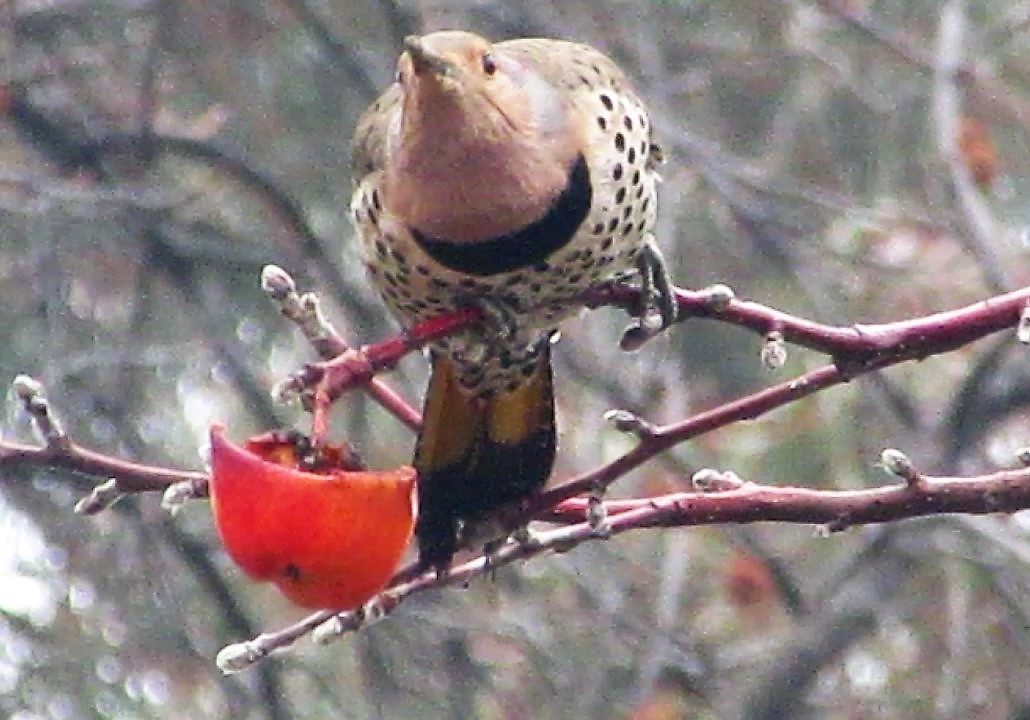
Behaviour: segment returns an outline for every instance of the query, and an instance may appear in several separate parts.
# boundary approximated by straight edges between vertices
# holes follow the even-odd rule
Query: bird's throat
[[[446,238],[455,244],[475,244],[512,233],[538,220],[548,212],[566,189],[576,159],[575,144],[558,142],[558,138],[540,136],[532,130],[521,130],[492,107],[473,117],[457,107],[422,116],[418,128],[403,127],[394,162],[389,167],[385,181],[391,210],[402,223],[432,237]]]

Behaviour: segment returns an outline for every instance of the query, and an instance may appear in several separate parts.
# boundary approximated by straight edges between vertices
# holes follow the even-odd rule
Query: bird
[[[666,268],[654,236],[661,150],[653,140],[650,116],[626,74],[603,53],[587,45],[560,39],[529,38],[492,42],[473,32],[450,30],[405,38],[394,81],[358,120],[352,145],[353,194],[350,209],[369,278],[394,316],[405,327],[471,306],[482,310],[482,322],[429,346],[431,370],[413,462],[418,474],[418,566],[445,572],[455,555],[504,506],[527,499],[545,486],[553,467],[557,447],[551,350],[560,322],[583,307],[582,293],[603,283],[638,280],[641,298],[626,338],[646,338],[675,320],[676,309]]]

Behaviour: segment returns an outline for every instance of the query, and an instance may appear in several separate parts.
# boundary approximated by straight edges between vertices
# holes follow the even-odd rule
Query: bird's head
[[[476,242],[520,228],[541,217],[567,185],[569,169],[580,148],[579,125],[573,123],[566,96],[538,72],[533,59],[469,32],[449,31],[407,38],[398,65],[398,82],[403,94],[400,121],[391,128],[391,159],[386,168],[386,185],[394,214],[424,233],[461,242]]]
[[[479,35],[462,31],[443,31],[420,36],[408,36],[404,42],[404,50],[398,62],[397,80],[403,89],[405,113],[413,123],[434,125],[434,120],[456,132],[471,131],[476,136],[488,138],[495,135],[540,133],[546,135],[561,129],[565,121],[564,107],[557,92],[540,79],[532,69]]]

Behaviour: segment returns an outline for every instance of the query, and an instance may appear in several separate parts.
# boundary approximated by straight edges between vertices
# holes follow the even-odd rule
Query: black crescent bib
[[[411,233],[417,244],[438,263],[453,271],[476,276],[488,276],[528,267],[543,261],[552,253],[566,245],[576,234],[580,226],[589,213],[592,199],[592,191],[588,166],[584,156],[580,154],[570,170],[566,187],[543,217],[517,231],[476,243],[464,243],[428,236],[412,228]]]

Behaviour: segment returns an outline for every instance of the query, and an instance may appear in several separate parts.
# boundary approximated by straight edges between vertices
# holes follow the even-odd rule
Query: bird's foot
[[[483,574],[492,581],[496,579],[495,572],[499,564],[498,559],[500,552],[507,542],[507,537],[496,538],[484,543],[483,550]]]
[[[588,499],[588,504],[586,518],[593,536],[602,539],[606,539],[611,536],[612,530],[604,500],[605,490],[602,486],[591,489]]]
[[[497,297],[479,297],[469,301],[469,304],[480,309],[483,315],[482,324],[485,330],[500,341],[511,341],[517,336],[519,329],[519,310],[516,301]]]
[[[531,530],[527,524],[518,528],[512,533],[511,537],[520,547],[531,551],[540,547],[540,541],[536,533]]]
[[[678,308],[672,283],[662,254],[653,235],[648,233],[644,246],[637,257],[636,263],[640,279],[640,289],[637,303],[632,311],[636,319],[624,332],[620,345],[625,350],[636,350],[649,340],[676,320]]]

